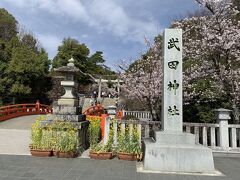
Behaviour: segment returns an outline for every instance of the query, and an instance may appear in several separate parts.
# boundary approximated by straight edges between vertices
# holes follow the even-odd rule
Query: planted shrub
[[[90,148],[97,145],[99,141],[100,135],[100,120],[90,120],[90,124],[88,130],[90,144]]]
[[[136,155],[139,160],[143,159],[142,158],[142,153],[141,144],[139,143],[139,139],[140,137],[136,126],[133,126],[132,134],[130,137],[129,129],[126,125],[125,132],[124,134],[121,129],[119,134],[118,132],[118,141],[117,152],[123,153],[127,153],[131,154]]]

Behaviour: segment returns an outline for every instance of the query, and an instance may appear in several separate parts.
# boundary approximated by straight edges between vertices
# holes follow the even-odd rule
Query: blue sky
[[[84,43],[90,48],[91,54],[98,50],[103,52],[106,65],[114,69],[119,62],[123,60],[127,61],[138,58],[145,50],[144,37],[151,40],[158,34],[162,33],[163,29],[168,27],[171,21],[178,18],[183,17],[190,12],[193,12],[200,7],[192,0],[0,0],[0,7],[8,10],[16,18],[20,25],[35,35],[43,46],[47,51],[51,60],[57,53],[57,48],[61,43],[64,37],[71,37],[77,39],[80,43]]]

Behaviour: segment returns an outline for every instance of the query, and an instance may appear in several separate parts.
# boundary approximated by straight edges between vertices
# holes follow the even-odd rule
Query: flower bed
[[[54,121],[50,124],[45,124],[44,126],[41,119],[37,119],[35,123],[32,125],[31,132],[31,141],[30,150],[33,156],[35,155],[35,156],[39,154],[40,153],[35,153],[36,151],[40,152],[44,151],[48,152],[52,152],[46,156],[52,156],[53,154],[58,156],[59,154],[64,153],[68,155],[63,155],[60,157],[76,157],[77,153],[78,132],[78,128],[73,126],[73,124],[69,122],[59,121],[58,120]],[[38,156],[42,156],[44,155],[40,155]]]

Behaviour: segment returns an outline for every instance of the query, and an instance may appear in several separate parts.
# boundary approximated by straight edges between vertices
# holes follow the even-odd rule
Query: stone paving
[[[53,157],[49,158],[40,158],[27,155],[18,155],[29,153],[28,145],[30,128],[36,117],[32,116],[28,116],[21,118],[16,118],[10,121],[0,122],[0,180],[75,180],[148,180],[221,180],[240,180],[240,158],[220,157],[215,157],[214,160],[216,169],[224,174],[224,176],[214,176],[192,175],[165,174],[149,173],[143,173],[137,172],[137,168],[136,162],[122,161],[117,159],[107,160],[94,160],[86,158],[62,159]]]
[[[110,160],[96,160],[79,158],[71,159],[60,159],[54,157],[48,158],[42,158],[27,156],[4,155],[0,155],[0,180],[196,180],[240,180],[240,158],[215,158],[216,168],[220,171],[226,175],[224,176],[204,176],[188,175],[166,174],[162,174],[142,173],[136,172],[136,162],[122,161],[116,159]]]

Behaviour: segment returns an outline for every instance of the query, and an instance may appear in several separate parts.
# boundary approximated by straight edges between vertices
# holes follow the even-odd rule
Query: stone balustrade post
[[[116,111],[117,107],[115,106],[109,106],[105,109],[107,109],[107,113],[109,116],[110,117],[113,119],[116,118],[116,114],[117,112]]]
[[[124,137],[125,134],[125,123],[121,123],[121,132]]]
[[[114,121],[113,124],[113,145],[116,146],[117,146],[117,137],[118,129],[118,125],[116,121]]]
[[[101,78],[100,77],[98,84],[98,100],[100,100],[101,96],[101,90],[102,86],[101,82]]]
[[[106,144],[107,144],[110,130],[110,117],[106,117],[105,119],[105,123],[103,124],[105,124],[104,131],[104,136],[103,143]]]
[[[141,134],[142,130],[141,132],[142,127],[141,124],[138,124],[137,127],[137,129],[139,137],[139,143],[141,146],[141,140],[142,132]]]
[[[231,119],[230,114],[231,110],[221,108],[219,109],[214,110],[217,118],[217,123],[219,123],[219,127],[218,140],[219,145],[222,149],[223,150],[229,150],[229,138],[228,121]]]
[[[133,123],[129,124],[129,133],[130,141],[132,141],[133,133],[133,124],[131,124]]]
[[[126,112],[123,108],[122,113],[122,117],[124,117]]]

